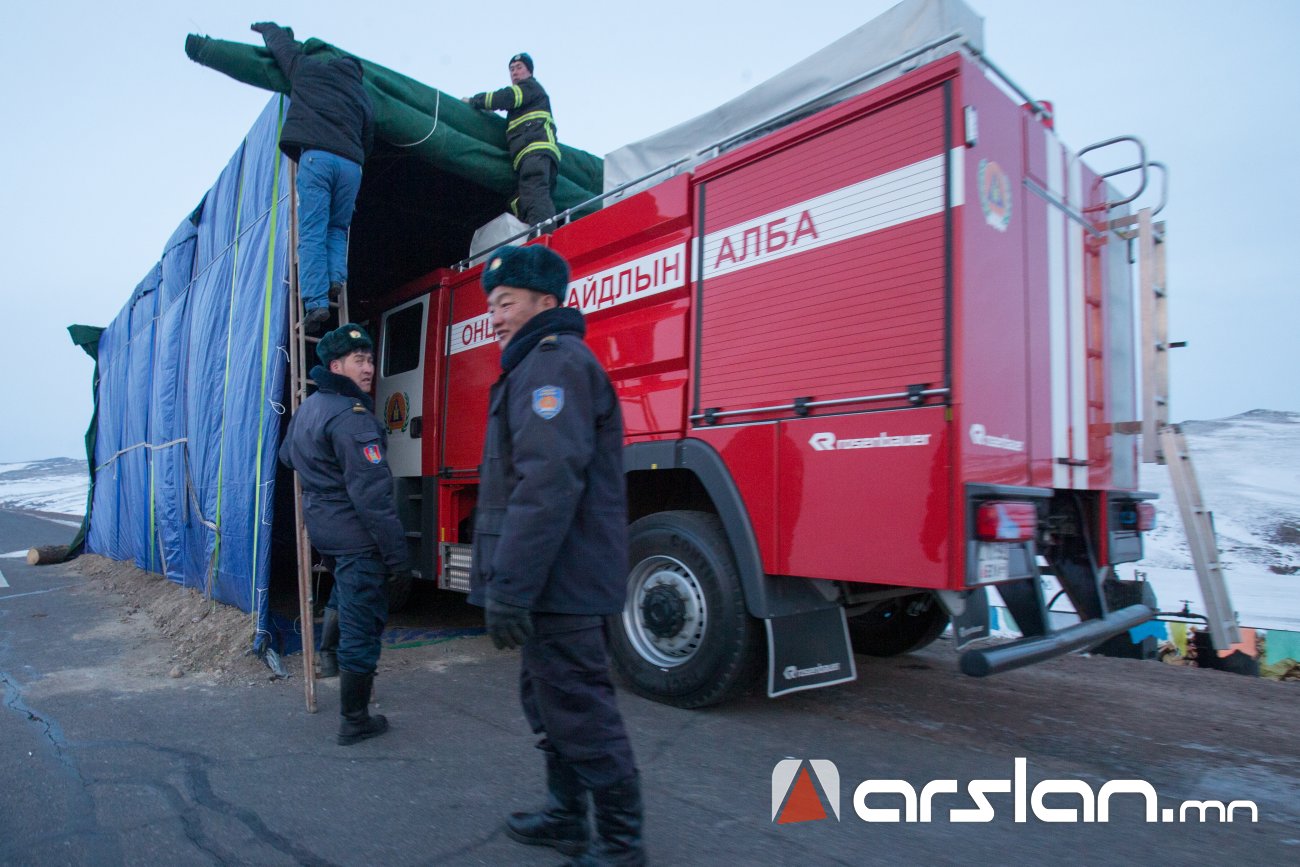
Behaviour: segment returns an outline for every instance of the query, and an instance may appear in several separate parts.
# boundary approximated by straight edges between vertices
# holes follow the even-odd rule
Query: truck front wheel
[[[629,527],[629,551],[628,596],[622,613],[609,618],[614,665],[636,693],[677,707],[694,708],[715,704],[751,685],[761,662],[761,632],[758,622],[747,613],[739,576],[720,521],[714,514],[691,511],[670,511],[643,517]]]

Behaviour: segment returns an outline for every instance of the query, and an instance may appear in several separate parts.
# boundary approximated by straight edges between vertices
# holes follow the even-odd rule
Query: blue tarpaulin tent
[[[267,641],[272,509],[287,363],[289,163],[277,149],[287,98],[272,98],[198,208],[172,233],[158,262],[135,289],[130,301],[99,337],[98,423],[93,460],[94,488],[86,550],[115,559],[126,560],[254,615],[259,645]]]
[[[195,212],[182,222],[116,319],[96,337],[97,329],[73,326],[72,339],[97,359],[96,414],[87,437],[93,475],[85,550],[136,564],[253,614],[259,646],[272,639],[268,601],[272,563],[272,523],[287,366],[290,164],[278,151],[278,135],[290,99],[277,92]],[[458,99],[365,60],[366,85],[376,108],[376,148],[368,155],[349,238],[348,277],[349,310],[363,323],[372,301],[383,293],[468,255],[474,230],[504,212],[514,189],[502,119],[466,108]],[[288,84],[263,48],[191,36],[185,45],[190,56],[245,81],[282,92]],[[561,205],[584,202],[600,190],[600,160],[564,144]],[[296,560],[296,540],[288,540],[293,498],[281,491],[279,565]],[[340,54],[340,49],[309,39],[307,53]],[[298,639],[290,633],[279,649],[290,652]]]

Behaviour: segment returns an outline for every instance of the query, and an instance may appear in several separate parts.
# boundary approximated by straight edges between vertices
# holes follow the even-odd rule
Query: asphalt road
[[[1300,860],[1300,751],[1295,734],[1300,684],[1248,683],[1231,675],[1112,660],[1070,659],[977,682],[956,673],[952,650],[941,643],[923,653],[891,660],[860,659],[858,682],[772,701],[758,695],[705,711],[677,710],[624,694],[621,700],[645,780],[648,852],[655,864],[1280,864]],[[0,587],[0,864],[384,864],[388,865],[559,864],[563,858],[509,841],[500,828],[503,814],[541,801],[541,766],[514,696],[518,660],[477,636],[426,647],[388,650],[376,693],[393,731],[353,747],[335,746],[337,686],[319,683],[320,714],[305,713],[301,680],[253,685],[107,675],[168,651],[168,639],[128,626],[120,605],[62,566],[31,567],[12,557],[0,562],[7,587]],[[1013,780],[1016,757],[1026,758],[1025,794],[1045,778],[1085,781],[1094,793],[1108,780],[1143,779],[1158,791],[1160,811],[1190,799],[1254,798],[1259,822],[1145,822],[1139,796],[1116,796],[1108,823],[1015,821],[1016,792],[989,794],[992,822],[954,823],[948,809],[974,807],[966,786],[971,780]],[[785,757],[831,760],[840,777],[840,817],[781,824],[772,820],[772,768]],[[931,822],[866,822],[854,808],[854,792],[865,780],[906,780],[918,793],[929,780],[956,779],[961,794],[938,794]],[[67,541],[73,529],[16,513],[0,513],[0,553]],[[863,806],[902,807],[901,795],[871,795]],[[1079,796],[1048,795],[1044,807],[1078,807]],[[834,806],[823,783],[821,809]]]

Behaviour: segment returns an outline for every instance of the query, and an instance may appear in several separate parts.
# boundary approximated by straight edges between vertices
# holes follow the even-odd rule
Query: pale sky
[[[183,52],[187,32],[260,44],[247,25],[263,19],[294,27],[298,39],[320,38],[456,96],[504,85],[507,57],[527,49],[552,98],[562,141],[600,155],[710,109],[809,55],[893,5],[893,0],[611,3],[582,0],[544,5],[419,2],[180,2],[52,2],[6,4],[0,31],[0,118],[0,264],[10,366],[0,384],[0,463],[83,454],[82,437],[89,420],[91,361],[66,337],[67,324],[108,325],[161,254],[163,244],[212,184],[271,95],[192,63]],[[1300,102],[1299,3],[1282,0],[1089,0],[967,0],[984,19],[989,56],[1033,96],[1055,102],[1058,134],[1073,148],[1121,134],[1137,134],[1173,174],[1168,209],[1171,338],[1191,344],[1172,355],[1172,418],[1219,418],[1258,408],[1300,411],[1300,357],[1293,334],[1300,320],[1300,273],[1290,210],[1300,188],[1300,163],[1292,158]]]

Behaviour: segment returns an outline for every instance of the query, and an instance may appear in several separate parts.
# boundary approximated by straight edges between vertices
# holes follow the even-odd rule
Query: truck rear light
[[[1137,530],[1144,532],[1149,531],[1155,528],[1157,522],[1155,505],[1147,502],[1138,503],[1137,512],[1138,510]]]
[[[1153,504],[1146,502],[1134,502],[1123,505],[1119,512],[1119,526],[1122,530],[1145,532],[1153,529],[1156,525],[1156,509]]]
[[[981,541],[1019,542],[1031,540],[1035,537],[1037,525],[1037,510],[1034,504],[1022,502],[989,501],[981,503],[976,510],[975,521],[975,537]]]

